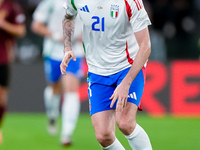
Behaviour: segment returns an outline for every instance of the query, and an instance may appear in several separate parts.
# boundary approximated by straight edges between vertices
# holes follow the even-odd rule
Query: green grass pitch
[[[91,123],[90,117],[88,113],[82,113],[79,118],[77,126],[73,136],[73,143],[72,147],[64,148],[60,145],[59,141],[60,135],[52,137],[47,133],[46,128],[47,119],[45,113],[7,113],[3,123],[3,142],[0,146],[0,150],[66,150],[64,149],[73,150],[99,150],[101,149],[95,137],[94,130]],[[149,136],[154,150],[200,150],[200,118],[175,118],[171,116],[167,116],[163,118],[154,118],[147,115],[143,113],[138,113],[137,121],[145,130]],[[118,129],[117,129],[116,133],[118,138],[124,146],[126,150],[131,150],[128,143],[126,139]],[[59,118],[58,126],[60,127],[61,123],[61,119]]]

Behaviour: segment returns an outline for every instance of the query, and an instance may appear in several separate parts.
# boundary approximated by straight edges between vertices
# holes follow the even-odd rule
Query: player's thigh
[[[123,109],[121,112],[116,112],[116,120],[117,122],[121,121],[125,121],[126,119],[126,123],[128,121],[132,122],[136,120],[137,108],[138,108],[137,105],[133,104],[135,103],[127,102],[127,104]]]
[[[116,135],[114,134],[115,130],[115,110],[111,109],[111,110],[102,111],[94,114],[91,117],[92,123],[95,130],[96,136],[110,135],[110,136],[114,135],[112,136]]]
[[[138,107],[134,103],[128,102],[126,106],[125,106],[121,112],[116,112],[116,122],[120,130],[126,135],[127,135],[131,134],[135,127],[136,123],[136,116]]]
[[[6,87],[2,87],[0,84],[0,106],[4,106],[8,103],[7,102],[8,88]]]
[[[79,86],[79,78],[72,73],[67,73],[66,75],[62,76],[62,85],[64,89],[65,92],[76,92],[78,90]]]
[[[78,90],[80,79],[81,79],[83,75],[82,72],[82,66],[81,68],[82,59],[84,58],[78,57],[77,56],[76,61],[71,60],[69,63],[67,68],[66,69],[66,75],[62,77],[63,85],[64,91],[67,92],[76,92]]]

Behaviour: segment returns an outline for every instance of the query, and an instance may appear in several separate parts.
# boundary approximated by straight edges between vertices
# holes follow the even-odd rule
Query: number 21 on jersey
[[[104,32],[105,28],[105,18],[103,17],[101,18],[97,16],[93,16],[92,18],[94,21],[92,24],[92,30],[96,31],[100,31]],[[97,26],[98,24],[98,28]]]

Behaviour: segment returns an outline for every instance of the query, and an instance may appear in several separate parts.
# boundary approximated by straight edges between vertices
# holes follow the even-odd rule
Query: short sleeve
[[[36,20],[43,23],[47,23],[49,16],[51,12],[52,10],[53,12],[53,6],[52,8],[53,3],[52,5],[52,0],[44,0],[42,1],[41,1],[35,10],[33,14],[33,20]]]
[[[66,9],[66,13],[71,16],[76,16],[77,14],[77,9],[75,4],[75,0],[66,0],[66,3],[64,8]]]
[[[143,4],[142,0],[128,0],[126,6],[126,7],[130,7],[127,12],[129,17],[129,20],[131,24],[133,31],[136,32],[140,31],[147,27],[149,25],[151,25],[151,22],[145,9]]]

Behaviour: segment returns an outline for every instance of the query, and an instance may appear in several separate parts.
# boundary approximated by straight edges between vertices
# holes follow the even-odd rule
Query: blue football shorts
[[[61,75],[60,67],[61,61],[56,60],[46,57],[44,60],[44,67],[45,77],[47,81],[47,82],[51,83],[55,83],[56,82],[60,79]],[[71,73],[77,77],[77,78],[81,78],[83,74],[82,71],[82,62],[83,58],[79,57],[78,58],[77,56],[76,61],[74,61],[71,59],[66,70],[67,73]]]
[[[116,107],[117,100],[116,102],[112,108],[110,108],[111,101],[110,98],[116,88],[121,82],[128,72],[130,68],[127,68],[115,74],[107,76],[103,76],[88,72],[88,77],[87,81],[88,83],[88,87],[89,103],[90,115],[92,115],[98,112],[104,111],[117,108]],[[127,101],[135,104],[135,105],[139,106],[140,101],[142,96],[146,77],[146,69],[147,68],[143,67],[136,77],[134,81],[132,83],[129,90],[129,93]]]

